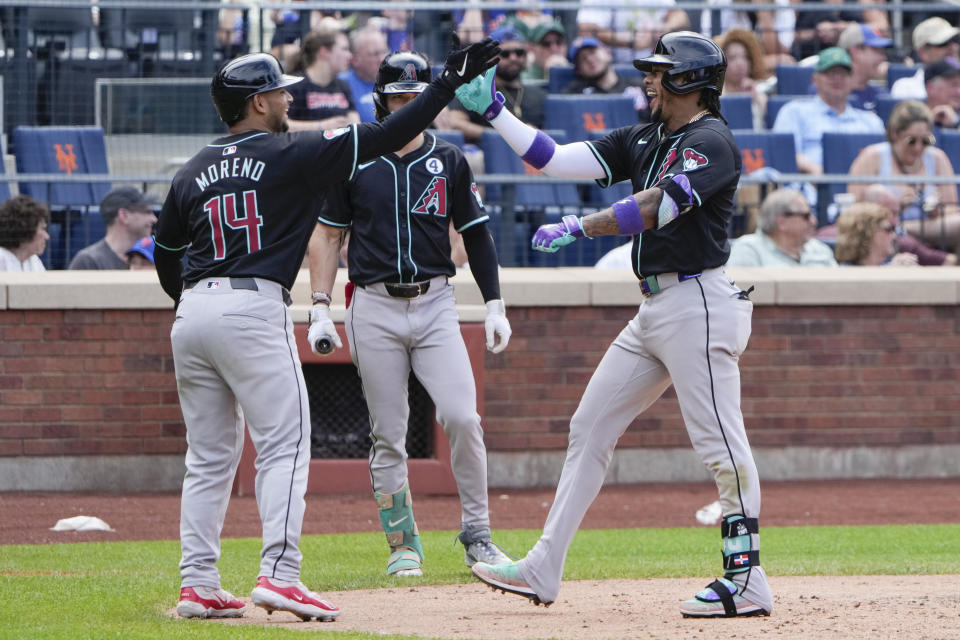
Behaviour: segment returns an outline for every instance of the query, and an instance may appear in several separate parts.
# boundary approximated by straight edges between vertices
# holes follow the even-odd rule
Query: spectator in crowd
[[[856,176],[876,176],[882,179],[891,176],[917,176],[917,182],[912,184],[889,183],[889,188],[898,199],[900,219],[909,233],[929,244],[942,244],[953,249],[960,239],[960,217],[957,186],[949,183],[936,185],[922,180],[927,176],[951,176],[954,172],[949,159],[943,151],[934,145],[933,116],[929,108],[921,101],[907,100],[896,104],[886,124],[886,142],[870,145],[860,152],[850,167],[850,174]],[[848,188],[858,201],[863,201],[867,185],[863,183],[851,183]]]
[[[155,269],[154,256],[154,251],[155,245],[152,236],[147,236],[137,241],[127,252],[128,269],[133,270],[151,270]]]
[[[774,69],[777,64],[794,64],[795,60],[789,53],[793,42],[796,19],[796,12],[792,9],[790,0],[774,0],[775,4],[784,8],[773,11],[747,11],[734,9],[738,0],[707,0],[707,8],[700,12],[700,33],[712,37],[733,30],[750,32],[751,36],[755,33],[764,59],[766,69]]]
[[[797,165],[800,172],[813,175],[823,175],[823,134],[829,132],[862,133],[882,133],[884,129],[882,120],[874,113],[853,107],[848,104],[852,80],[852,62],[847,51],[836,46],[820,51],[813,76],[813,80],[817,93],[815,97],[790,100],[779,110],[772,131],[791,133],[794,137]],[[816,190],[808,183],[803,188],[811,205],[816,203]]]
[[[614,61],[618,63],[630,63],[635,59],[649,55],[661,34],[689,28],[690,24],[686,11],[676,8],[676,0],[652,0],[644,4],[657,5],[663,8],[632,8],[625,4],[623,8],[610,8],[610,0],[583,0],[577,14],[578,36],[592,36],[611,49]]]
[[[562,91],[567,94],[599,94],[626,95],[632,98],[640,120],[649,122],[649,110],[642,76],[623,77],[617,74],[613,66],[610,50],[595,38],[587,36],[575,38],[570,49],[570,59],[574,66],[574,79]]]
[[[726,266],[759,267],[814,266],[838,266],[829,245],[813,237],[817,227],[817,220],[803,193],[794,189],[782,188],[768,194],[761,205],[757,222],[757,229],[754,233],[743,235],[732,242],[730,256]]]
[[[925,103],[931,110],[935,127],[946,129],[957,129],[960,124],[960,118],[958,114],[960,110],[960,63],[956,58],[948,57],[924,66],[925,87],[927,96]]]
[[[906,266],[917,266],[918,260],[916,255],[906,252],[898,252],[896,248],[896,225],[889,211],[881,205],[863,202],[853,204],[838,216],[837,224],[837,239],[834,253],[838,263],[848,265],[873,266],[885,265]]]
[[[762,90],[762,84],[771,78],[759,43],[751,31],[734,27],[715,39],[727,57],[727,68],[724,81],[723,95],[746,94],[751,95],[754,128],[762,130],[768,95]]]
[[[880,98],[889,94],[885,88],[888,64],[886,50],[893,45],[893,41],[882,36],[875,28],[863,23],[850,24],[840,35],[838,45],[849,53],[852,64],[850,106],[874,112]]]
[[[936,16],[927,19],[916,25],[912,34],[912,40],[914,51],[921,65],[929,65],[947,57],[960,58],[960,45],[957,40],[960,36],[960,29],[952,25],[941,17]],[[913,76],[902,78],[894,82],[890,89],[891,96],[898,99],[909,99],[926,100],[925,69],[921,66]]]
[[[247,41],[249,32],[248,9],[238,0],[223,0],[224,8],[220,10],[217,38],[219,49],[224,59],[230,59],[247,52],[249,48]]]
[[[802,3],[816,3],[820,9],[812,11],[797,11],[796,34],[791,51],[794,58],[799,60],[816,55],[823,49],[839,45],[839,35],[852,23],[866,23],[881,33],[889,33],[889,24],[885,11],[873,9],[861,11],[849,9],[847,0],[801,0]],[[873,4],[873,0],[858,0],[862,4]]]
[[[302,11],[287,9],[275,9],[270,11],[270,18],[274,25],[274,29],[270,45],[270,53],[280,60],[286,67],[290,67],[289,61],[295,58],[300,48],[298,44],[302,35],[310,31],[323,15],[318,12],[310,11]]]
[[[381,12],[383,18],[381,29],[387,39],[387,45],[388,51],[410,50],[414,49],[414,11],[406,9],[392,9],[384,8]],[[389,2],[385,6],[390,6]]]
[[[49,235],[46,229],[50,218],[49,210],[46,205],[26,195],[17,195],[0,204],[0,271],[46,271],[39,257],[45,250]]]
[[[547,93],[542,87],[521,82],[521,74],[526,67],[528,54],[528,44],[525,39],[511,23],[492,31],[490,37],[499,41],[501,46],[500,59],[495,71],[495,82],[497,90],[505,96],[505,105],[518,119],[540,129],[543,125],[543,107]],[[466,110],[458,101],[454,100],[445,112],[446,118],[442,125],[463,132],[466,141],[476,143],[480,141],[484,130],[492,127],[483,116]]]
[[[288,113],[290,131],[314,130],[318,129],[329,130],[343,127],[360,122],[349,86],[337,76],[348,69],[352,57],[347,37],[341,30],[326,29],[311,31],[304,39],[300,54],[298,69],[306,79],[290,86],[288,90],[293,97]]]
[[[386,56],[388,51],[386,38],[380,30],[373,28],[363,28],[352,32],[350,37],[352,57],[349,69],[339,74],[338,78],[346,83],[350,89],[359,118],[363,122],[376,122],[373,95],[374,83],[380,63]]]
[[[105,237],[79,251],[67,267],[73,270],[96,270],[127,269],[127,251],[140,239],[150,235],[157,220],[154,210],[155,203],[152,197],[147,196],[135,187],[125,186],[110,190],[100,203],[100,212],[106,228]]]
[[[956,254],[930,248],[906,232],[902,225],[898,223],[897,228],[896,248],[898,252],[908,252],[916,255],[921,266],[955,266],[959,262]],[[885,208],[893,220],[897,220],[900,207],[897,198],[888,186],[875,183],[867,187],[863,194],[862,201],[877,204]]]
[[[547,80],[548,70],[555,66],[568,66],[567,55],[567,40],[565,31],[562,24],[554,19],[537,25],[530,31],[529,41],[532,58],[522,76],[523,82]]]

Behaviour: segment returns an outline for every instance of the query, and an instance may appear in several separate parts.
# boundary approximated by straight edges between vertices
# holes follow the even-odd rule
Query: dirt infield
[[[771,617],[724,620],[684,620],[678,613],[676,604],[704,586],[706,579],[566,582],[552,607],[535,607],[522,598],[495,593],[479,583],[444,586],[423,586],[323,594],[344,611],[335,623],[304,623],[288,613],[270,616],[252,607],[238,623],[312,631],[323,629],[484,640],[638,638],[709,640],[717,638],[829,638],[855,640],[895,637],[906,640],[954,640],[960,636],[960,576],[936,576],[804,577],[771,577],[776,606]],[[765,483],[761,526],[960,523],[955,497],[960,493],[960,479],[899,481],[883,480]],[[0,492],[0,544],[18,544],[157,539],[178,539],[179,497],[171,494],[110,495]],[[583,528],[676,527],[697,526],[694,511],[715,499],[715,488],[707,483],[605,487],[584,520]],[[328,497],[308,496],[305,534],[379,531],[375,507],[370,495]],[[553,496],[553,491],[495,491],[491,491],[491,518],[494,529],[541,528]],[[420,529],[455,529],[460,519],[457,497],[415,495],[415,511]],[[249,497],[232,499],[224,529],[224,537],[258,537],[261,532],[254,499]],[[77,515],[99,516],[112,526],[113,532],[50,532],[58,519]],[[395,615],[399,610],[414,611],[417,615]]]

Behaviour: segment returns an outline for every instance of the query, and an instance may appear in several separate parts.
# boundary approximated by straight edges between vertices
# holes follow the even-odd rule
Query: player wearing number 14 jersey
[[[308,401],[288,308],[289,294],[313,228],[323,189],[354,174],[359,164],[399,148],[429,124],[453,96],[453,89],[496,63],[497,43],[487,40],[451,54],[440,77],[388,123],[367,123],[327,132],[287,133],[287,111],[292,100],[285,88],[301,79],[283,74],[278,61],[268,54],[250,54],[227,63],[216,73],[211,86],[212,98],[230,133],[206,146],[177,172],[157,223],[155,261],[162,287],[178,304],[170,339],[188,447],[181,505],[181,593],[177,611],[183,617],[235,617],[243,614],[244,604],[222,589],[216,564],[220,554],[220,535],[242,447],[245,421],[257,453],[256,495],[264,532],[258,580],[250,599],[268,611],[289,610],[304,619],[334,620],[340,611],[300,583],[301,552],[299,548],[309,464],[310,422]]]

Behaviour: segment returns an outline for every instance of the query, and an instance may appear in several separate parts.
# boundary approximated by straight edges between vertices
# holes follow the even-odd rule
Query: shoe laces
[[[515,559],[501,549],[490,539],[480,540],[471,543],[467,548],[468,552],[479,561],[487,563],[494,564],[506,557],[506,558]]]

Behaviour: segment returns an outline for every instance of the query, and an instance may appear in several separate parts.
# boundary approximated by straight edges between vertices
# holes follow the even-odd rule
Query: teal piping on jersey
[[[484,215],[484,216],[471,221],[466,224],[460,228],[454,228],[458,233],[462,233],[465,230],[479,224],[489,221],[489,215]]]
[[[207,147],[214,148],[223,148],[237,145],[255,138],[270,134],[264,131],[265,132],[258,132],[246,137],[239,140],[223,144],[208,144]]]
[[[400,241],[399,232],[399,203],[397,195],[398,191],[398,180],[397,171],[395,165],[384,156],[380,158],[393,169],[394,177],[395,213],[395,223],[397,254],[397,264],[398,276],[402,283],[402,277],[399,275],[402,274]]]
[[[351,171],[348,180],[353,179],[357,169],[358,157],[358,138],[357,125],[353,124],[351,127],[353,139],[353,159]]]
[[[340,223],[331,221],[324,218],[318,215],[317,221],[325,225],[333,227],[342,228],[347,228],[351,225],[348,223]]]
[[[168,251],[175,252],[183,250],[189,247],[191,243],[188,243],[177,248],[168,247],[160,243],[156,240],[156,236],[154,234],[153,238],[155,245],[159,247]]]
[[[437,142],[437,137],[431,135],[432,142],[429,149],[420,157],[408,164],[406,170],[407,200],[405,204],[406,208],[406,212],[408,233],[408,254],[411,264],[413,265],[414,271],[411,281],[415,281],[415,276],[419,273],[419,269],[413,259],[412,250],[412,245],[413,229],[410,218],[410,199],[411,195],[410,184],[410,171],[414,165],[423,161],[435,150]]]
[[[591,141],[583,141],[588,147],[600,164],[605,173],[606,177],[602,179],[596,179],[595,182],[602,188],[606,188],[612,185],[612,173],[609,167],[594,146]]]

